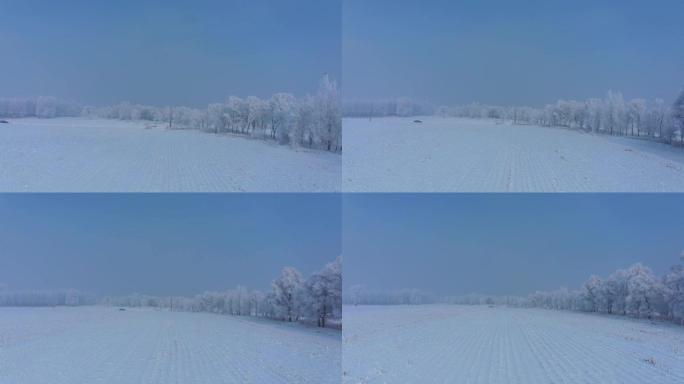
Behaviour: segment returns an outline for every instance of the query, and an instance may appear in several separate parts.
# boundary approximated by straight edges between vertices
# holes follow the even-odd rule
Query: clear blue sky
[[[284,266],[294,266],[307,275],[321,268],[341,253],[341,196],[333,194],[0,194],[0,281],[14,288],[76,288],[100,294],[126,294],[135,292],[153,294],[194,294],[209,290],[221,290],[241,285],[257,289],[266,289]]]
[[[0,0],[0,96],[22,96],[51,95],[93,104],[105,104],[128,100],[132,102],[157,105],[200,105],[223,100],[230,95],[245,96],[252,95],[266,97],[275,92],[290,92],[299,95],[315,92],[318,80],[323,73],[329,73],[339,80],[341,68],[341,0],[185,0],[144,0],[98,1],[76,0],[52,1],[26,0]]]
[[[419,288],[439,294],[485,293],[490,294],[526,294],[536,290],[577,287],[592,274],[604,276],[618,269],[641,261],[660,274],[679,262],[679,256],[684,247],[684,195],[680,194],[346,194],[343,199],[343,224],[344,286],[362,284],[371,289]]]
[[[604,96],[608,90],[621,91],[628,98],[641,97],[651,99],[658,97],[671,102],[684,84],[684,22],[684,2],[680,0],[646,1],[622,0],[595,1],[529,0],[429,0],[345,0],[343,4],[343,67],[345,82],[344,93],[346,98],[359,99],[407,96],[448,104],[476,102],[511,105],[543,105],[561,99],[581,99]]]

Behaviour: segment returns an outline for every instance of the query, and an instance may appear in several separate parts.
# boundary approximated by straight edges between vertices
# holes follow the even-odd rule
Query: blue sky
[[[409,96],[439,103],[458,104],[473,102],[512,105],[543,105],[561,99],[581,99],[604,96],[608,90],[620,91],[628,98],[661,98],[671,102],[684,84],[684,25],[680,16],[684,13],[684,2],[679,0],[647,1],[619,0],[600,1],[582,0],[571,1],[443,0],[420,1],[412,0],[345,0],[343,4],[343,67],[345,82],[344,93],[346,98],[355,99]]]
[[[275,92],[290,92],[299,95],[315,92],[318,80],[323,73],[329,73],[339,79],[341,68],[341,0],[210,0],[206,1],[154,0],[91,1],[81,0],[49,1],[27,0],[0,0],[0,49],[0,96],[24,96],[51,95],[93,104],[106,104],[127,100],[131,102],[158,105],[200,105],[223,100],[229,95],[266,97]]]
[[[484,293],[489,294],[526,294],[536,290],[577,287],[592,274],[604,276],[616,270],[640,261],[661,274],[677,263],[684,246],[684,196],[680,194],[346,194],[343,199],[343,224],[344,280],[345,288],[359,283],[373,289],[418,288],[440,294]]]
[[[0,194],[0,281],[14,288],[76,288],[100,294],[125,294],[135,292],[153,294],[194,294],[209,290],[221,290],[241,285],[258,289],[266,289],[284,266],[294,266],[307,275],[321,268],[341,253],[341,196],[332,194]]]

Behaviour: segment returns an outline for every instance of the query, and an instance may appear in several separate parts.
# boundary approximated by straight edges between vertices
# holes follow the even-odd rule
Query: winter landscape
[[[0,308],[0,358],[1,363],[0,382],[33,384],[44,383],[189,383],[338,383],[341,356],[339,331],[304,327],[293,324],[205,313],[172,312],[153,309],[130,309],[122,312],[115,307],[93,306],[76,307],[16,308]]]
[[[340,191],[341,158],[339,154],[307,148],[296,148],[230,134],[216,135],[187,129],[169,130],[166,124],[146,121],[127,121],[112,119],[63,117],[48,119],[31,118],[7,119],[10,124],[0,124],[0,191],[9,192],[296,192],[304,191],[331,192]]]
[[[452,297],[439,297],[415,290],[392,292],[367,292],[358,287],[352,287],[344,310],[345,328],[343,340],[344,359],[343,374],[346,382],[363,383],[385,382],[412,383],[430,372],[429,382],[500,383],[590,383],[600,382],[621,383],[679,383],[684,377],[684,265],[676,265],[662,278],[656,277],[650,268],[637,263],[630,268],[618,270],[604,279],[594,275],[577,290],[562,289],[548,292],[535,292],[526,297],[479,295],[474,294]]]
[[[349,0],[344,3],[343,22],[344,122],[343,191],[358,192],[684,192],[684,77],[682,53],[672,48],[683,34],[681,22],[670,12],[684,13],[682,2],[667,0],[655,8],[639,3],[595,2],[584,0],[568,4],[514,4],[499,0],[446,2],[437,0],[428,6],[407,2]]]
[[[635,139],[598,134],[558,127],[552,128],[535,125],[518,125],[509,120],[430,116],[416,117],[344,118],[343,190],[351,192],[455,192],[669,192],[684,191],[684,149],[645,139]],[[414,123],[418,118],[423,123]]]
[[[341,188],[341,109],[337,78],[341,78],[339,41],[340,5],[302,0],[287,4],[271,0],[248,3],[236,2],[184,4],[176,1],[162,8],[154,1],[107,4],[48,4],[33,0],[4,2],[0,8],[7,21],[0,28],[0,51],[5,52],[0,67],[0,192],[339,192]]]
[[[350,383],[550,383],[678,383],[684,380],[684,327],[663,323],[582,313],[491,305],[439,305],[355,306],[344,306],[345,325],[343,341],[343,383]]]
[[[307,197],[293,194],[16,194],[0,195],[0,241],[4,244],[0,259],[0,372],[0,383],[161,383],[178,382],[211,383],[338,383],[341,376],[342,260],[339,256],[339,204],[337,196],[324,194]],[[306,245],[291,240],[300,229],[317,237]],[[307,211],[318,212],[315,217],[300,214]],[[30,241],[33,235],[42,238],[42,242]],[[264,243],[262,234],[271,233]]]
[[[358,194],[345,197],[345,254],[343,356],[343,383],[569,383],[678,383],[684,380],[684,254],[676,231],[684,230],[680,218],[680,195],[636,194],[396,194],[390,195]]]
[[[0,359],[3,363],[0,373],[0,382],[45,383],[86,383],[102,381],[108,383],[157,383],[180,382],[213,383],[339,383],[341,353],[340,340],[341,312],[341,263],[339,259],[305,281],[294,268],[286,268],[278,279],[274,279],[272,292],[250,291],[243,287],[221,292],[208,292],[191,298],[175,297],[164,298],[141,295],[96,299],[75,291],[0,291]]]

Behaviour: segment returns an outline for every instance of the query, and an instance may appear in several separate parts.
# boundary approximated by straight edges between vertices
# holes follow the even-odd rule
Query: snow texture
[[[121,311],[114,307],[88,307],[18,308],[0,308],[0,383],[36,384],[40,383],[67,384],[105,383],[110,384],[195,383],[199,384],[242,383],[339,383],[341,353],[340,332],[269,321],[201,313],[191,313],[136,309]]]
[[[344,119],[343,190],[347,192],[629,192],[684,191],[684,150],[655,142],[585,133],[566,129],[513,124],[509,122],[431,116],[415,118],[402,118]],[[413,123],[417,119],[423,123]]]
[[[479,306],[437,305],[416,306],[344,306],[343,356],[343,383],[403,383],[572,384],[587,383],[622,384],[643,383],[664,384],[684,382],[684,327],[666,323],[657,323],[620,317],[550,310]]]
[[[204,133],[193,130],[167,130],[162,123],[154,123],[78,118],[60,118],[48,119],[26,118],[22,119],[9,119],[9,124],[0,124],[0,192],[232,192],[237,191],[260,192],[335,192],[340,190],[341,158],[339,154],[322,151],[299,149],[241,137]]]

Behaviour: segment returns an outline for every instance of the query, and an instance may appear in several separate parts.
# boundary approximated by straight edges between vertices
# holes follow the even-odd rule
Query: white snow
[[[348,192],[362,191],[395,192],[591,192],[684,191],[684,150],[663,144],[641,140],[582,133],[565,129],[518,125],[486,120],[435,117],[419,117],[423,124],[412,123],[415,118],[344,119],[343,153],[343,191]]]
[[[436,383],[539,384],[562,383],[668,384],[684,382],[684,327],[666,323],[654,323],[622,317],[549,310],[478,306],[425,305],[421,306],[344,306],[343,369],[344,383]]]
[[[121,311],[114,307],[90,307],[20,308],[0,308],[0,383],[20,383],[83,384],[104,383],[111,384],[194,383],[198,384],[243,383],[339,383],[340,375],[341,344],[339,331],[310,328],[295,324],[201,313],[190,313],[140,309]]]
[[[217,135],[191,130],[166,130],[163,124],[147,129],[144,122],[137,122],[80,118],[60,118],[48,119],[27,118],[9,120],[10,124],[0,124],[0,192],[226,192],[238,191],[261,192],[335,192],[340,190],[341,156],[333,153],[291,148],[263,141],[225,135]]]

